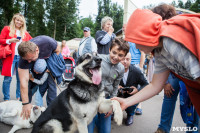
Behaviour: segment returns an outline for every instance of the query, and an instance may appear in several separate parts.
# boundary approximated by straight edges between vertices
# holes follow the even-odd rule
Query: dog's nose
[[[100,58],[96,58],[95,60],[97,63],[101,63],[102,59]]]

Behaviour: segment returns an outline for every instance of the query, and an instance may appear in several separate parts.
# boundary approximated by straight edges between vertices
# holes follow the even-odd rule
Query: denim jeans
[[[18,64],[20,57],[19,55],[15,55],[14,58],[12,66],[12,73],[13,75],[15,68],[16,70],[16,78],[17,82],[16,87],[16,97],[17,99],[20,98],[20,82],[18,74]],[[6,76],[4,76],[3,84],[3,88],[2,91],[4,95],[4,100],[10,100],[10,86],[12,79],[12,77]]]
[[[47,90],[46,103],[47,101],[47,106],[56,98],[57,94],[57,90],[56,85],[54,81],[50,75],[49,75],[46,81],[41,85],[39,85],[39,91],[41,95],[42,98]],[[30,82],[29,83],[29,102],[33,101],[32,100],[32,97],[37,90],[38,85],[34,84],[36,83]],[[39,106],[42,102],[43,103],[39,97],[41,96],[35,98],[40,101],[35,101],[37,102],[36,105],[39,104]],[[36,96],[38,96],[37,94],[36,92]],[[38,98],[40,99],[37,99]]]
[[[39,88],[40,93],[42,97],[43,97],[46,91],[47,91],[46,102],[47,102],[47,106],[56,98],[57,94],[57,92],[56,83],[55,83],[53,78],[49,75],[47,79],[43,84],[44,85],[40,85]]]
[[[42,107],[43,105],[43,98],[40,93],[39,88],[36,92],[35,97],[35,105]]]
[[[88,125],[88,133],[93,133],[94,131],[95,125],[97,126],[98,132],[99,133],[110,133],[111,131],[111,116],[110,116],[106,118],[105,119],[105,114],[102,114],[98,113],[94,118],[92,122]]]
[[[138,105],[138,104],[134,105],[129,107],[125,110],[127,114],[127,116],[133,116],[135,114],[135,110]]]
[[[179,82],[180,80],[177,78],[172,74],[170,74],[168,78],[169,83],[170,83],[175,91],[174,91],[172,96],[170,97],[172,98],[170,98],[165,95],[164,96],[163,102],[162,106],[161,117],[160,123],[158,127],[162,129],[167,133],[171,132],[170,131],[173,119],[173,117],[175,109],[177,97],[180,89]],[[198,127],[199,115],[198,117],[197,113],[194,113],[194,123],[190,125],[185,125],[188,127]],[[198,133],[196,132],[192,132],[193,133]],[[191,133],[191,132],[187,132],[187,133]]]
[[[162,105],[161,118],[159,126],[159,128],[163,129],[165,132],[169,133],[171,128],[173,117],[175,109],[177,97],[179,93],[180,88],[179,85],[179,79],[174,76],[175,75],[170,74],[168,78],[168,81],[171,85],[175,91],[172,93],[174,94],[170,96],[172,97],[166,97],[168,96],[164,95],[163,103]]]

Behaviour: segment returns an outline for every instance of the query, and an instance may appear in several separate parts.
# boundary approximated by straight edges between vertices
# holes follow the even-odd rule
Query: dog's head
[[[77,78],[85,82],[92,84],[99,85],[101,81],[101,74],[102,76],[101,67],[101,63],[102,59],[95,53],[87,53],[79,57],[78,61],[77,62],[77,67],[75,69],[75,74],[76,78]]]
[[[30,121],[35,122],[39,117],[42,113],[43,112],[44,112],[46,108],[45,107],[41,107],[34,105],[33,106],[33,107],[31,111],[30,120]]]

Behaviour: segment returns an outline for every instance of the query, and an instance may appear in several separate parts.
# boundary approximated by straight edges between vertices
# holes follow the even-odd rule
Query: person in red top
[[[200,13],[192,14],[183,14],[175,16],[167,20],[163,21],[161,16],[152,12],[152,11],[146,9],[142,10],[140,9],[136,9],[131,16],[129,20],[127,25],[127,29],[125,35],[125,40],[135,43],[137,48],[146,53],[153,52],[155,59],[155,70],[152,82],[148,85],[145,88],[135,95],[126,99],[116,98],[112,98],[119,101],[123,110],[130,106],[148,99],[157,94],[162,90],[171,71],[175,76],[179,78],[186,84],[188,93],[191,100],[198,114],[200,115],[200,103],[199,105],[200,97],[200,38]]]
[[[2,29],[0,37],[0,45],[10,45],[11,51],[12,49],[12,54],[8,56],[4,59],[2,60],[3,64],[1,76],[2,75],[4,76],[3,85],[3,89],[2,89],[4,96],[4,100],[10,100],[10,85],[12,78],[13,74],[16,73],[17,84],[16,91],[16,97],[19,101],[20,97],[20,81],[18,75],[18,64],[20,56],[19,57],[18,51],[17,49],[19,44],[23,41],[27,41],[31,39],[32,38],[28,32],[26,30],[26,24],[25,19],[23,15],[19,13],[18,13],[14,15],[11,21],[9,26],[6,26]]]

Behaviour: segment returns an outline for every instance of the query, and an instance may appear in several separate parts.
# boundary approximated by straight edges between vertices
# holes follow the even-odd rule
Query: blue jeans
[[[32,100],[32,97],[35,93],[35,105],[39,106],[43,106],[43,98],[40,93],[39,89],[39,85],[31,86],[32,82],[29,82],[29,102],[33,101]]]
[[[168,81],[171,85],[175,91],[174,91],[172,96],[171,97],[171,98],[166,96],[165,94],[164,97],[162,106],[161,117],[160,123],[158,127],[162,129],[167,133],[171,132],[170,131],[173,119],[173,117],[175,109],[177,97],[180,89],[179,82],[180,80],[174,76],[174,75],[170,73],[169,78],[168,76]],[[198,127],[198,123],[199,119],[198,119],[199,117],[197,113],[194,113],[194,123],[190,125],[185,125],[188,127]],[[194,133],[198,133],[196,132],[191,132]],[[187,133],[189,133],[188,131]]]
[[[20,82],[18,74],[18,64],[20,57],[19,55],[15,55],[13,60],[12,69],[12,73],[13,75],[15,68],[16,70],[16,76],[17,82],[16,89],[17,87],[16,92],[16,97],[17,99],[20,98]],[[4,76],[3,87],[2,91],[4,95],[4,100],[10,100],[10,86],[12,79],[12,77],[6,76]]]
[[[111,131],[111,116],[110,116],[106,118],[105,119],[105,114],[102,114],[98,113],[94,118],[92,122],[88,125],[88,133],[93,133],[94,131],[95,125],[97,126],[98,132],[99,133],[110,133]]]
[[[127,116],[133,116],[135,114],[135,110],[138,105],[138,104],[134,105],[129,107],[125,110],[127,114]]]
[[[42,107],[43,105],[43,98],[40,93],[39,89],[38,89],[35,95],[35,105]]]
[[[175,91],[174,91],[172,96],[171,94],[171,98],[166,96],[165,94],[164,97],[162,106],[161,117],[161,118],[159,126],[159,128],[163,129],[165,132],[169,133],[170,131],[173,119],[173,117],[175,109],[177,97],[180,89],[179,84],[179,79],[174,76],[175,75],[170,74],[168,78],[168,81],[171,85]]]
[[[57,94],[57,90],[56,85],[53,78],[50,76],[50,73],[47,79],[43,84],[44,85],[40,85],[39,88],[40,93],[42,97],[43,97],[46,91],[47,91],[46,102],[47,102],[47,106],[56,98]]]

